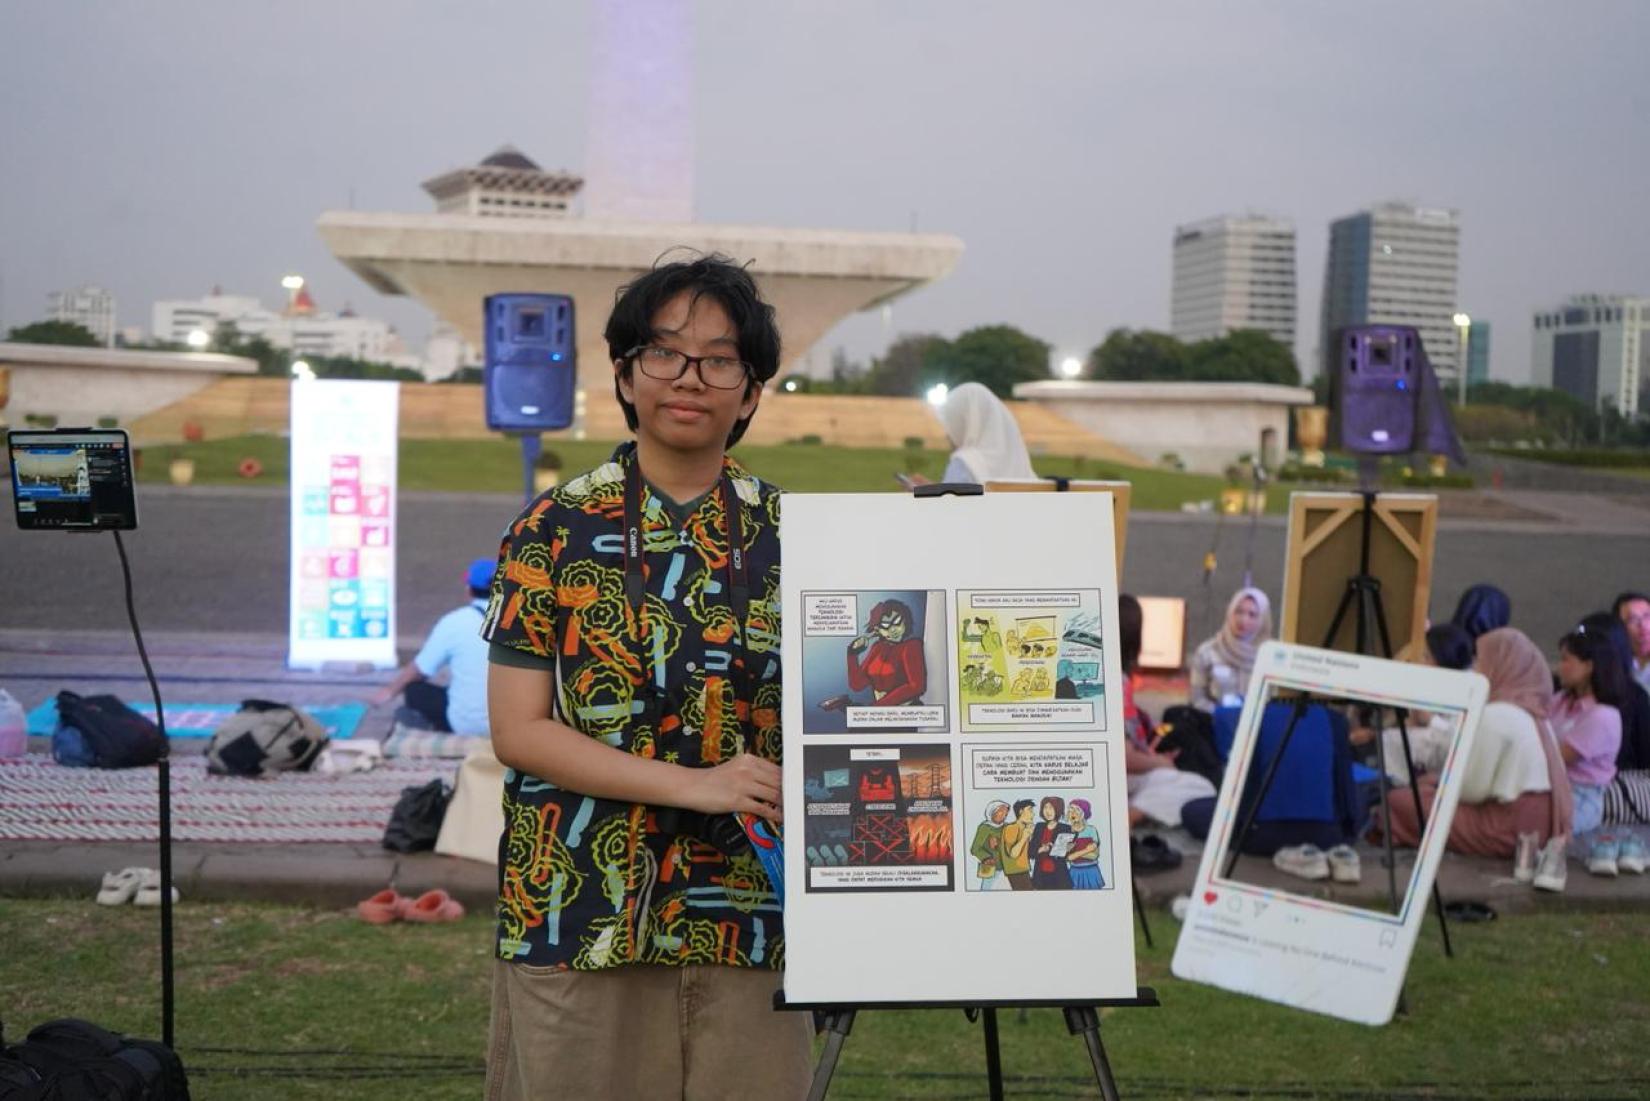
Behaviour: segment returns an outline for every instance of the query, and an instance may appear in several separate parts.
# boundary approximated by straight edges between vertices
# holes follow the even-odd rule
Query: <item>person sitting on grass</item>
[[[1122,664],[1125,735],[1123,741],[1128,797],[1128,819],[1131,827],[1151,822],[1170,828],[1180,825],[1182,808],[1190,801],[1213,797],[1217,791],[1212,781],[1195,772],[1181,770],[1177,764],[1178,750],[1157,751],[1154,747],[1151,720],[1136,704],[1137,667],[1142,644],[1143,612],[1138,599],[1128,593],[1119,596],[1119,651]]]
[[[1552,696],[1549,714],[1576,798],[1574,830],[1577,844],[1585,854],[1589,872],[1612,877],[1618,873],[1621,842],[1612,835],[1600,832],[1603,814],[1604,789],[1613,781],[1622,738],[1621,708],[1627,695],[1625,681],[1614,646],[1606,634],[1579,626],[1560,640],[1557,672],[1560,690]],[[1630,848],[1630,862],[1642,871],[1643,859],[1635,842]]]
[[[1221,705],[1240,704],[1249,682],[1258,648],[1271,637],[1272,627],[1269,601],[1264,592],[1254,586],[1238,590],[1229,602],[1220,630],[1200,645],[1194,653],[1190,665],[1190,705],[1208,713]]]
[[[1489,692],[1460,781],[1460,797],[1447,841],[1448,849],[1469,855],[1503,858],[1514,856],[1520,834],[1534,834],[1540,846],[1557,839],[1556,851],[1560,862],[1574,816],[1571,789],[1548,717],[1551,690],[1550,671],[1540,649],[1523,633],[1513,628],[1498,628],[1478,638],[1474,668],[1489,681]],[[1395,845],[1418,846],[1420,833],[1413,795],[1406,785],[1389,792],[1388,813]],[[1418,779],[1424,809],[1430,815],[1439,783],[1438,771],[1450,751],[1446,743],[1434,769]]]
[[[1468,587],[1461,596],[1450,622],[1464,630],[1474,641],[1488,631],[1508,626],[1510,622],[1510,600],[1504,591],[1494,585],[1482,583]]]
[[[488,557],[471,562],[464,577],[470,600],[439,619],[416,656],[368,701],[375,707],[384,706],[401,695],[404,704],[396,711],[397,724],[439,732],[484,736],[490,732],[487,703],[488,649],[479,634],[496,562]],[[445,687],[431,682],[446,667],[452,671]]]

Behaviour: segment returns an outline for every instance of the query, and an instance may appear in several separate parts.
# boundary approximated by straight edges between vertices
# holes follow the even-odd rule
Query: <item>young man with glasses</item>
[[[621,292],[606,329],[618,400],[636,437],[602,466],[535,500],[507,530],[482,632],[490,644],[489,702],[495,752],[507,767],[487,1096],[492,1101],[558,1096],[590,1098],[786,1098],[804,1094],[809,1077],[806,1016],[771,1009],[785,949],[778,897],[730,817],[736,811],[780,823],[779,495],[728,457],[779,365],[780,340],[773,314],[744,269],[713,256],[655,267]]]

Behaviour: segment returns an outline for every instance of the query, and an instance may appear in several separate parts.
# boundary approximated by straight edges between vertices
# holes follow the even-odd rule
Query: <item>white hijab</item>
[[[953,459],[960,459],[980,482],[1010,479],[1036,479],[1036,475],[1015,419],[1003,403],[988,389],[979,383],[966,382],[949,391],[939,411],[940,418],[954,446]]]

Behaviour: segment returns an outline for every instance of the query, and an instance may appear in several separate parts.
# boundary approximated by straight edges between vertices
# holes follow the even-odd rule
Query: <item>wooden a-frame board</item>
[[[1113,496],[1113,514],[1115,549],[1118,576],[1121,580],[1126,545],[1128,516],[1131,502],[1132,486],[1128,481],[1071,480],[1066,485],[1070,492],[1110,492]],[[985,483],[984,488],[989,492],[1058,492],[1058,484],[1048,480],[1000,480]]]
[[[1359,571],[1363,497],[1356,493],[1295,493],[1291,495],[1280,640],[1311,646],[1322,645],[1348,584]],[[1369,573],[1378,580],[1394,657],[1424,645],[1435,547],[1438,501],[1435,495],[1381,494],[1375,496],[1371,521]],[[1357,650],[1357,609],[1350,609],[1328,648],[1349,652]],[[1380,645],[1375,624],[1370,621],[1368,641],[1372,647]]]

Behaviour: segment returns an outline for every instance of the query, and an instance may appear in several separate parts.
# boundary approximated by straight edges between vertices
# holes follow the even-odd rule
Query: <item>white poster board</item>
[[[1175,976],[1372,1026],[1387,1023],[1394,1012],[1417,935],[1428,913],[1432,887],[1459,797],[1459,781],[1487,695],[1488,683],[1480,674],[1420,666],[1273,641],[1260,648],[1172,965]],[[1244,854],[1230,879],[1223,874],[1239,823],[1238,804],[1258,744],[1265,701],[1281,692],[1363,701],[1432,714],[1453,737],[1425,832],[1402,890],[1398,912],[1390,913],[1336,900],[1331,886],[1295,879],[1299,890],[1256,884],[1250,877],[1274,879],[1268,859]],[[1380,869],[1364,868],[1363,875],[1382,874]]]
[[[1136,996],[1126,797],[1112,505],[1108,494],[1009,494],[919,499],[899,495],[789,495],[782,498],[786,996],[791,1005],[967,1004],[1036,1001],[1069,1004]]]
[[[399,385],[393,382],[296,380],[291,384],[289,668],[317,668],[328,662],[365,662],[382,669],[395,667],[395,532]]]

